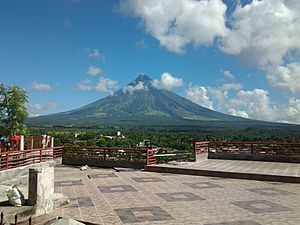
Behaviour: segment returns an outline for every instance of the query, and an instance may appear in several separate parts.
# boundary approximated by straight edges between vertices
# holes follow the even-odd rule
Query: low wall
[[[114,161],[108,160],[81,158],[69,158],[63,157],[62,162],[62,164],[71,165],[83,166],[84,165],[100,167],[110,167],[108,168],[117,167],[131,168],[138,169],[143,169],[146,163],[142,162],[119,161]]]
[[[55,159],[55,161],[53,161],[53,160],[40,163],[30,164],[28,165],[15,168],[8,169],[6,170],[0,171],[0,181],[3,181],[15,179],[19,177],[24,176],[29,174],[29,168],[40,168],[58,165],[59,161],[59,159]]]
[[[263,161],[278,162],[296,163],[300,163],[300,155],[265,155],[259,154],[261,155],[253,154],[241,154],[225,153],[219,152],[221,153],[215,153],[209,152],[208,157],[208,159],[218,159],[237,160]]]

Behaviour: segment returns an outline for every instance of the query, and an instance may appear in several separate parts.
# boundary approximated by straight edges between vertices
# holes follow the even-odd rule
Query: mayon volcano
[[[147,75],[140,75],[126,87],[119,90],[112,95],[106,97],[77,109],[65,112],[29,118],[28,123],[31,125],[37,125],[83,126],[116,125],[153,125],[157,126],[172,125],[195,125],[203,123],[230,122],[248,123],[255,122],[252,120],[228,115],[211,110],[194,103],[170,91],[161,89],[154,87],[153,82]]]

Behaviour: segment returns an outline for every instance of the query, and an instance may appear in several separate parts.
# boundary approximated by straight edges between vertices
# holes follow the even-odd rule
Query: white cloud
[[[252,91],[244,91],[242,90],[237,93],[237,98],[230,101],[229,105],[233,108],[228,108],[228,112],[232,115],[240,116],[242,117],[263,120],[268,121],[283,122],[300,124],[300,99],[295,99],[297,98],[290,97],[287,104],[280,107],[275,105],[270,99],[268,91],[260,89],[255,89]]]
[[[200,1],[196,0],[153,0],[149,1],[139,0],[126,0],[120,2],[119,10],[125,14],[132,15],[141,19],[145,27],[147,33],[159,41],[161,46],[162,46],[173,52],[181,53],[186,45],[191,44],[195,46],[204,45],[212,45],[214,41],[217,37],[222,37],[226,35],[227,31],[225,24],[225,14],[227,7],[221,0],[204,0]]]
[[[288,106],[283,109],[282,112],[282,118],[284,118],[284,122],[291,122],[300,124],[300,99],[293,98],[289,98],[288,105]]]
[[[102,71],[99,67],[89,66],[87,73],[89,76],[96,76],[101,74],[102,72]]]
[[[240,110],[238,110],[231,108],[229,110],[228,108],[228,113],[231,115],[245,118],[249,118],[249,114],[248,116],[247,112]]]
[[[118,82],[101,76],[97,83],[93,83],[92,81],[88,80],[84,80],[79,82],[77,85],[76,89],[80,91],[92,91],[103,92],[107,92],[111,94],[113,94],[114,90],[118,88]]]
[[[29,116],[33,117],[34,116],[38,116],[42,114],[46,114],[49,113],[55,109],[59,108],[58,107],[58,106],[55,102],[51,101],[46,102],[48,103],[29,103],[26,105],[29,115]]]
[[[233,5],[234,9],[225,15],[228,6],[221,0],[154,0],[150,1],[140,0],[125,0],[120,2],[119,6],[119,10],[125,14],[139,18],[144,26],[147,33],[159,41],[160,45],[173,52],[182,53],[187,45],[191,44],[195,47],[202,46],[209,46],[216,43],[221,51],[227,54],[235,55],[240,60],[246,64],[254,66],[266,74],[267,78],[274,87],[280,88],[299,93],[299,86],[291,80],[298,81],[300,76],[296,68],[300,64],[299,60],[300,54],[300,5],[299,0],[253,0],[243,4],[237,0]],[[229,79],[234,78],[229,71],[225,71],[224,76]]]
[[[279,119],[283,115],[279,109],[271,102],[268,91],[261,89],[255,89],[251,91],[240,90],[241,86],[240,84],[225,84],[220,87],[214,87],[192,86],[190,83],[189,88],[186,92],[186,97],[190,100],[200,105],[213,109],[214,104],[220,111],[228,113],[232,115],[247,118],[270,121],[275,121]],[[233,97],[228,96],[231,89],[233,92]]]
[[[229,71],[224,71],[223,75],[224,75],[225,78],[232,80],[234,79],[234,75]]]
[[[300,93],[300,65],[299,61],[300,45],[300,3],[296,0],[254,0],[244,6],[238,5],[231,16],[230,24],[233,28],[225,36],[221,38],[220,44],[220,48],[224,53],[235,55],[245,63],[256,66],[266,74],[267,78],[273,87],[281,88],[296,93]]]
[[[183,79],[181,78],[177,78],[173,76],[172,75],[172,74],[166,72],[162,74],[161,75],[161,80],[153,80],[152,85],[154,87],[158,89],[163,89],[170,90],[174,88],[181,87],[184,85]]]
[[[283,122],[300,124],[300,99],[293,97],[288,98],[287,103],[279,106],[272,101],[269,95],[269,91],[264,89],[242,90],[242,85],[237,83],[226,83],[218,87],[207,87],[189,84],[189,87],[186,91],[185,97],[190,100],[202,106],[213,109],[217,109],[218,111],[241,117],[274,122]]]
[[[222,111],[226,106],[226,101],[228,98],[228,91],[225,91],[220,88],[211,87],[207,87],[207,88],[209,95],[209,96],[213,103],[215,109]]]
[[[262,120],[273,121],[277,119],[276,116],[277,107],[271,103],[269,96],[269,92],[267,90],[259,89],[255,89],[252,91],[247,91],[241,90],[237,92],[237,98],[230,100],[229,105],[231,110],[232,109],[233,109],[246,112],[250,119],[251,118]]]
[[[42,91],[51,91],[52,89],[52,88],[49,84],[45,83],[40,83],[35,81],[31,83],[31,88],[35,90]]]
[[[113,94],[114,90],[118,88],[118,82],[110,79],[109,78],[101,77],[95,87],[95,90],[99,92],[107,92],[111,94]]]
[[[141,90],[145,90],[146,87],[145,87],[143,82],[139,81],[135,86],[128,85],[127,87],[123,88],[123,93],[129,93],[131,94],[136,91]]]
[[[229,96],[229,94],[233,91],[237,91],[242,89],[243,88],[241,84],[237,83],[226,83],[219,87],[207,87],[209,95],[211,96],[210,98],[214,101],[217,109],[221,110],[225,108],[227,108],[227,103]]]
[[[220,89],[223,91],[237,90],[235,91],[240,90],[244,87],[240,84],[238,83],[225,83],[225,85],[224,83]]]
[[[275,87],[276,87],[288,90],[294,93],[300,93],[300,63],[291,63],[284,66],[278,66],[274,68],[269,69],[269,72],[267,73],[267,77],[271,84]]]
[[[211,109],[213,109],[213,103],[210,99],[207,94],[208,92],[206,88],[202,86],[193,86],[190,82],[189,87],[186,91],[186,98],[195,103],[208,108]]]
[[[93,90],[94,86],[93,88],[93,83],[89,80],[82,80],[84,81],[80,81],[77,85],[76,89],[82,91],[89,91]]]
[[[106,58],[104,54],[99,51],[101,50],[97,49],[86,49],[84,50],[87,56],[87,57],[92,59],[105,61]]]
[[[300,17],[299,2],[283,0],[253,0],[252,2],[244,6],[238,5],[232,15],[231,24],[232,28],[230,32],[227,33],[226,37],[223,37],[220,46],[222,51],[229,54],[238,55],[244,59],[244,60],[256,65],[263,66],[270,64],[274,64],[278,65],[283,63],[284,56],[293,49],[300,49]],[[298,8],[290,6],[298,4]]]

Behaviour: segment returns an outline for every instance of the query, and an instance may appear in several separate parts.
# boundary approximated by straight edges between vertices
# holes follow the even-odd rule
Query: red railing
[[[0,153],[0,170],[4,170],[23,166],[36,163],[42,162],[63,156],[67,158],[80,159],[93,159],[109,161],[124,161],[136,163],[142,163],[146,165],[152,164],[156,164],[156,156],[153,154],[157,153],[157,149],[137,148],[130,148],[108,147],[86,146],[85,147],[79,146],[58,146],[60,147],[46,148],[41,148],[18,151],[8,151]]]
[[[157,157],[154,155],[157,153],[157,149],[147,149],[146,161],[146,165],[149,165],[156,164],[157,160]]]
[[[41,148],[17,151],[8,151],[0,153],[0,170],[4,170],[41,162],[64,156],[64,157],[74,159],[93,159],[109,161],[125,161],[135,163],[140,163],[146,165],[157,164],[157,149],[139,148],[104,147],[90,146],[59,146],[61,147],[45,148]],[[219,153],[256,155],[260,154],[267,155],[300,155],[300,143],[287,143],[265,142],[197,142],[197,148],[201,149],[205,151],[208,150],[210,154]],[[193,152],[197,155],[196,151]]]
[[[210,143],[209,144],[209,152],[212,153],[219,153],[244,154],[248,154],[255,155],[259,154],[270,155],[299,155],[300,153],[300,143],[290,143],[268,142],[212,142]]]
[[[36,163],[43,162],[48,160],[52,160],[54,158],[62,156],[63,146],[59,146],[61,147],[46,148],[42,148],[26,150],[13,151],[1,152],[0,155],[0,170],[4,170],[14,168],[31,164]]]
[[[143,163],[147,165],[149,163],[153,163],[155,157],[153,153],[158,151],[154,149],[140,148],[130,148],[112,147],[108,147],[86,146],[84,147],[80,146],[64,146],[64,157],[67,158],[79,159],[80,158],[89,159],[93,159],[109,161],[124,161],[138,163]]]
[[[193,147],[194,153],[195,156],[202,153],[207,152],[208,152],[209,148],[210,141],[197,141],[193,143]]]

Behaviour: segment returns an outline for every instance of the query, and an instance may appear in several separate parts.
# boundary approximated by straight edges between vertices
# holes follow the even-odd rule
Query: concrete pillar
[[[54,138],[49,136],[50,140],[50,146],[52,153],[53,159],[54,157],[54,147],[53,149],[54,145]]]
[[[54,169],[53,165],[49,165],[51,166],[36,168],[35,169],[31,168],[29,169],[28,196],[28,204],[32,206],[36,206],[36,208],[37,214],[41,215],[46,213],[47,214],[51,213],[53,210],[53,204],[54,182]]]
[[[192,154],[193,152],[192,156],[194,161],[197,161],[197,157],[196,148],[196,142],[193,142],[193,147]]]
[[[42,135],[41,137],[42,139],[42,143],[41,141],[42,146],[40,147],[45,148],[46,146],[46,140],[47,142],[46,138],[47,140],[47,135]]]
[[[24,150],[24,136],[22,135],[20,135],[20,148],[18,149],[23,150]]]
[[[54,146],[54,137],[51,137],[51,148],[55,147]]]

